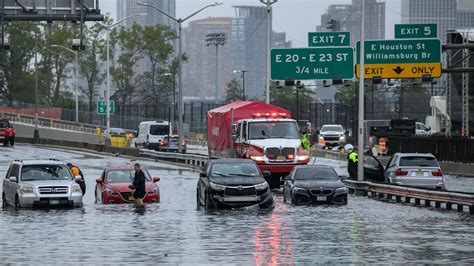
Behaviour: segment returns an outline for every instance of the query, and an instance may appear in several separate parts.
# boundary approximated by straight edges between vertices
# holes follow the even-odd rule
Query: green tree
[[[143,57],[149,60],[150,66],[148,70],[143,73],[140,78],[142,84],[153,96],[153,100],[156,106],[160,104],[160,98],[163,103],[169,102],[170,97],[172,94],[173,87],[168,86],[170,79],[167,77],[174,77],[170,70],[170,66],[168,64],[174,51],[172,43],[177,37],[176,33],[167,26],[158,25],[156,26],[147,26],[142,29],[142,39],[143,45],[142,49]],[[165,75],[169,73],[170,75]]]
[[[116,88],[116,89],[122,109],[124,111],[127,99],[132,97],[133,92],[140,82],[136,75],[134,68],[143,57],[142,50],[143,45],[142,34],[142,26],[135,24],[129,28],[122,27],[118,30],[116,29],[111,32],[111,43],[120,46],[120,53],[116,58],[110,70],[110,73],[113,78],[113,82]],[[115,51],[111,48],[111,52]]]
[[[240,82],[236,79],[235,78],[231,80],[227,85],[225,100],[226,103],[230,103],[238,100],[242,100],[243,98],[243,90],[242,90]]]
[[[356,104],[356,96],[358,83],[353,82],[348,86],[341,86],[337,88],[335,96],[335,99],[337,103],[352,105],[352,104]]]
[[[96,95],[97,97],[96,87],[104,81],[106,77],[103,68],[103,62],[100,57],[105,53],[105,42],[101,35],[105,32],[100,25],[93,24],[93,26],[87,27],[85,31],[85,49],[80,52],[80,64],[79,73],[86,79],[87,85],[85,89],[81,87],[81,91],[88,97],[88,108],[91,115],[94,109],[94,105],[93,100]]]

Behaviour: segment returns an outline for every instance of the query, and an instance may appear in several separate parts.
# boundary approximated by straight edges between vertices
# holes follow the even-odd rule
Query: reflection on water
[[[84,168],[89,186],[84,209],[64,210],[25,210],[15,211],[10,208],[0,212],[0,261],[5,262],[33,264],[53,264],[74,263],[94,264],[109,263],[185,263],[220,264],[229,263],[249,265],[286,265],[324,263],[350,263],[354,264],[390,262],[395,263],[448,263],[453,262],[474,263],[474,218],[467,214],[439,211],[371,200],[360,197],[351,197],[348,206],[291,206],[283,203],[281,193],[275,192],[276,208],[272,211],[261,211],[256,208],[208,212],[196,209],[195,194],[197,176],[194,172],[157,169],[151,171],[152,175],[161,177],[162,203],[148,205],[144,208],[138,208],[133,205],[94,205],[93,184],[101,170]]]

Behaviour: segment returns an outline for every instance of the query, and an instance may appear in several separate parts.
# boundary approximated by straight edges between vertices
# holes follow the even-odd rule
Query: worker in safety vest
[[[300,139],[301,141],[301,145],[303,148],[304,149],[309,151],[310,147],[311,147],[311,143],[308,137],[306,128],[302,128],[301,133]]]
[[[358,164],[358,154],[355,149],[351,144],[347,144],[344,149],[348,151],[347,161],[348,159],[348,170],[350,179],[355,180],[357,180]]]

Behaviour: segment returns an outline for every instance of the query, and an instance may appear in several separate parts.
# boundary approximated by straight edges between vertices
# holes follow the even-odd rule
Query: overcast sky
[[[288,39],[293,41],[293,46],[298,47],[307,46],[307,32],[315,31],[316,26],[320,24],[320,16],[324,13],[330,4],[347,4],[353,2],[350,0],[279,0],[274,6],[273,26],[274,30],[280,32],[286,32]],[[191,20],[217,16],[226,16],[235,17],[234,5],[262,5],[259,0],[216,0],[225,4],[224,5],[210,8],[195,16]],[[389,39],[393,38],[393,32],[394,24],[400,23],[401,18],[400,9],[400,0],[386,0],[386,38]],[[205,5],[216,2],[212,0],[176,0],[177,4],[177,17],[185,17],[199,9]],[[103,14],[110,13],[115,20],[116,16],[116,0],[100,0],[100,8]]]

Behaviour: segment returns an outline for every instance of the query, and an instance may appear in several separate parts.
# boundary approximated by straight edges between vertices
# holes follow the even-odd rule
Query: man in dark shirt
[[[132,185],[135,190],[134,194],[133,194],[136,200],[136,204],[140,206],[144,205],[144,204],[143,200],[146,194],[145,186],[146,180],[145,176],[143,172],[139,163],[136,163],[134,166],[135,173]]]

